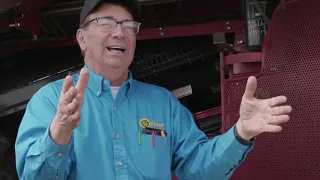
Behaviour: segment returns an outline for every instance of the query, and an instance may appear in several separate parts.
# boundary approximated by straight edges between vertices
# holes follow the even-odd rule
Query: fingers
[[[73,114],[70,116],[69,115],[69,120],[72,121],[76,121],[77,123],[76,125],[78,126],[79,123],[77,122],[81,122],[79,121],[81,117],[81,114],[78,110],[77,112]]]
[[[84,94],[85,89],[87,85],[89,79],[89,75],[88,71],[84,68],[82,70],[81,68],[80,75],[79,79],[76,85],[76,88],[80,94]]]
[[[89,79],[89,75],[88,71],[84,68],[80,71],[80,76],[78,81],[76,87],[73,87],[73,81],[72,76],[68,76],[65,78],[65,82],[64,82],[61,94],[61,100],[60,104],[63,106],[65,106],[72,102],[74,98],[76,98],[81,102],[83,98],[83,95]],[[81,95],[78,95],[79,94]]]
[[[270,116],[270,119],[268,120],[268,124],[264,125],[264,132],[271,132],[276,133],[281,131],[283,127],[279,126],[280,124],[288,122],[290,119],[289,115],[288,115],[292,110],[291,106],[282,106],[280,107],[276,107],[272,108],[273,110],[273,116]]]
[[[72,77],[68,75],[65,79],[65,81],[64,81],[61,93],[61,95],[65,94],[69,89],[72,85],[73,83],[73,78]]]
[[[272,124],[264,126],[264,132],[269,132],[270,133],[271,132],[276,133],[281,131],[282,129],[282,127],[277,125],[270,125]]]
[[[286,102],[287,102],[287,97],[285,96],[276,96],[278,97],[274,97],[267,100],[269,106],[272,107],[280,105]]]
[[[62,108],[62,110],[65,115],[69,115],[73,114],[79,109],[80,103],[77,99],[73,99],[73,101]]]
[[[278,115],[287,114],[291,113],[292,109],[292,107],[288,105],[284,106],[280,106],[271,108],[271,115]]]
[[[71,131],[77,127],[79,125],[80,121],[80,114],[81,108],[83,101],[84,94],[89,78],[89,74],[87,70],[83,68],[80,73],[80,76],[78,81],[76,87],[73,86],[73,81],[72,76],[67,76],[65,79],[61,92],[59,101],[58,108],[54,121],[58,124],[62,124],[64,129],[70,130]]]
[[[84,99],[83,101],[83,99],[84,95],[79,93],[78,93],[74,100],[76,101],[77,105],[77,110],[79,110],[80,112],[81,107],[82,107]]]
[[[254,98],[254,94],[256,90],[257,86],[257,79],[253,76],[252,76],[248,78],[245,91],[243,97],[248,98]]]
[[[77,89],[73,87],[70,87],[68,91],[62,95],[60,105],[65,106],[73,101],[74,97],[75,98],[77,94]]]
[[[289,115],[281,115],[277,116],[271,116],[271,117],[269,121],[270,124],[275,125],[276,125],[288,122],[290,118]]]

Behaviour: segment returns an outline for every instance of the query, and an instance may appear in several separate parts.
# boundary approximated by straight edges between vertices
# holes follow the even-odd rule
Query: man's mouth
[[[124,48],[120,46],[108,46],[107,49],[112,52],[125,52],[125,48]]]

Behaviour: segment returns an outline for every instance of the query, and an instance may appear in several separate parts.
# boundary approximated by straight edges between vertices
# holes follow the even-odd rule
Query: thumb
[[[246,88],[243,96],[246,98],[254,98],[254,94],[256,90],[257,86],[257,80],[254,76],[250,76],[247,81]]]

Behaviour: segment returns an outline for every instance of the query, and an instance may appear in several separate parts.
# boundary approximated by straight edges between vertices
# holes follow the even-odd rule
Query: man
[[[253,77],[249,77],[240,110],[240,120],[226,133],[211,140],[196,127],[191,113],[166,89],[134,80],[128,68],[133,60],[136,42],[136,35],[139,30],[140,23],[133,21],[139,9],[135,0],[114,0],[110,1],[86,0],[82,10],[80,20],[80,27],[77,33],[77,39],[84,56],[85,67],[81,70],[80,75],[68,76],[64,79],[50,83],[39,90],[29,102],[18,132],[16,143],[16,154],[17,170],[20,180],[49,180],[53,179],[66,180],[100,180],[104,179],[113,180],[170,180],[172,171],[180,179],[200,180],[207,179],[228,179],[234,171],[243,161],[252,148],[254,137],[264,132],[278,132],[282,130],[280,124],[288,121],[292,106],[280,106],[286,102],[286,97],[282,96],[264,100],[255,99],[254,95],[257,85],[257,80]]]

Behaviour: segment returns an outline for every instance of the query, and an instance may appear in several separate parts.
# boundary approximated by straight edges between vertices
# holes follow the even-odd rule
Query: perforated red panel
[[[279,95],[286,95],[289,100],[289,104],[293,105],[293,111],[291,114],[291,121],[283,126],[283,132],[275,134],[263,134],[257,137],[255,147],[246,160],[236,171],[232,179],[239,180],[319,180],[320,178],[320,71],[320,0],[301,0],[299,1],[292,1],[279,6],[273,15],[264,46],[264,50],[265,54],[262,58],[263,64],[261,73],[258,77],[258,85],[257,96],[260,98],[268,98]],[[244,90],[247,77],[240,80],[232,81],[222,81],[223,99],[223,123],[224,131],[227,131],[238,119],[239,106]]]

